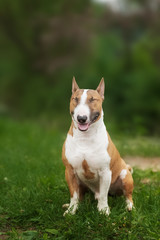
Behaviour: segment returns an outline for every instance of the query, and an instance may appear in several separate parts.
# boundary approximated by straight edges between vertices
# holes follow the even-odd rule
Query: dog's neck
[[[106,131],[106,128],[104,124],[103,117],[104,113],[103,115],[103,110],[102,110],[100,119],[97,121],[91,124],[88,130],[83,132],[84,131],[80,131],[73,120],[74,125],[73,129],[74,137],[77,137],[83,139],[81,140],[88,138],[95,138],[97,134],[101,132],[102,131],[104,131],[104,127]]]

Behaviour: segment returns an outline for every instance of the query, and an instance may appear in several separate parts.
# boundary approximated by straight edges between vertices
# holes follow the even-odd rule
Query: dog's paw
[[[110,214],[110,210],[109,206],[102,206],[98,205],[98,211],[102,214],[109,215]]]
[[[69,206],[67,210],[64,212],[63,216],[70,215],[74,215],[75,214],[78,207],[78,204],[70,206]]]
[[[63,215],[64,216],[69,215],[73,215],[77,212],[72,210],[73,209],[69,209],[65,211]]]
[[[66,210],[63,215],[64,216],[68,215],[69,214],[69,210]]]
[[[128,211],[131,211],[134,207],[132,202],[128,199],[126,200],[127,206],[126,207]]]
[[[110,212],[110,208],[108,207],[105,208],[100,210],[101,215],[102,214],[106,214],[105,215],[109,216]]]
[[[67,204],[63,204],[62,207],[63,208],[67,208],[68,209],[70,204],[68,202]]]

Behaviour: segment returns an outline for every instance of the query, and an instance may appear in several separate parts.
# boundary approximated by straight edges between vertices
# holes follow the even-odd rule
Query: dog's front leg
[[[79,185],[73,169],[70,165],[66,167],[65,174],[66,179],[69,189],[71,198],[70,199],[70,203],[67,210],[65,211],[63,215],[65,216],[67,214],[73,214],[71,215],[75,214],[76,211],[78,207],[79,199]]]
[[[99,185],[99,191],[98,202],[98,206],[97,206],[99,211],[105,213],[103,214],[109,215],[110,212],[108,204],[108,192],[110,187],[111,181],[111,171],[108,169],[104,169],[106,170],[100,170],[99,173],[100,180]]]

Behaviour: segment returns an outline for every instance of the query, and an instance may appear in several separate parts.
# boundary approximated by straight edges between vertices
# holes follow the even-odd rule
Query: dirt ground
[[[143,170],[150,168],[154,170],[155,171],[160,171],[160,157],[151,158],[145,157],[147,158],[141,157],[125,157],[124,159],[126,163],[133,167],[137,167]]]

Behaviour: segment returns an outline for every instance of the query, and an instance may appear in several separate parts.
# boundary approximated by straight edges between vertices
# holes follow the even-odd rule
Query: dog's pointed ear
[[[73,77],[72,82],[72,95],[78,88],[79,90],[79,87],[75,79],[75,77]]]
[[[96,90],[97,90],[97,91],[100,95],[104,101],[104,95],[105,87],[104,78],[102,78]]]

